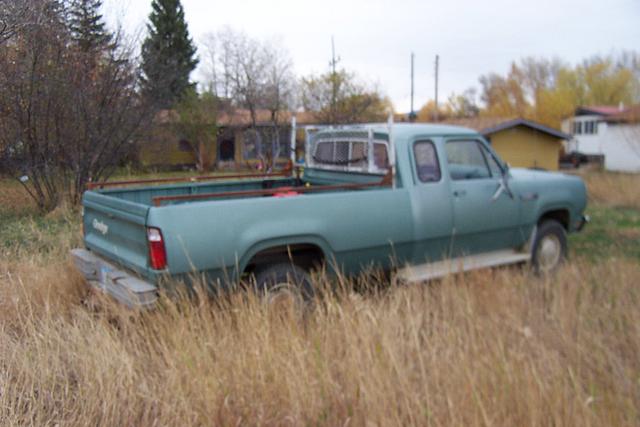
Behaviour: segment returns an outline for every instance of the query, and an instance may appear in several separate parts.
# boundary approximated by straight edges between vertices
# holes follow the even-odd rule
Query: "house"
[[[477,117],[446,120],[445,123],[470,128],[476,130],[486,138],[502,159],[514,167],[535,168],[550,170],[557,170],[559,166],[559,158],[563,148],[563,142],[572,136],[560,131],[532,121],[520,118],[505,119],[505,118]]]
[[[291,159],[291,124],[292,112],[281,112],[277,120],[278,124],[274,126],[270,111],[259,109],[256,113],[256,125],[252,126],[251,112],[244,109],[236,109],[228,112],[222,111],[216,118],[215,124],[202,124],[216,130],[216,135],[203,146],[194,147],[191,142],[181,136],[174,125],[178,117],[173,111],[163,110],[155,118],[156,123],[147,140],[139,144],[138,158],[143,166],[160,169],[192,169],[200,161],[208,168],[228,169],[257,168],[261,162],[268,160],[280,165]],[[299,125],[314,124],[314,118],[310,113],[295,113]],[[304,131],[299,128],[296,138],[297,150],[303,150]],[[198,153],[207,158],[202,160],[197,158]]]
[[[591,158],[600,158],[606,170],[629,172],[640,172],[640,105],[626,107],[620,106],[585,106],[577,108],[573,116],[563,120],[562,127],[564,131],[571,134],[572,138],[567,144],[567,151],[581,153]]]

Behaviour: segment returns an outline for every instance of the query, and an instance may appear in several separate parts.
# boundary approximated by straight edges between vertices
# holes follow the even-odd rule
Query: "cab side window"
[[[414,144],[414,156],[416,165],[416,169],[419,180],[424,183],[431,182],[436,182],[440,180],[441,176],[441,172],[434,144],[430,141],[420,141]]]
[[[476,140],[457,140],[455,141],[448,141],[445,146],[450,174],[452,180],[466,180],[490,178],[491,174],[482,148]]]

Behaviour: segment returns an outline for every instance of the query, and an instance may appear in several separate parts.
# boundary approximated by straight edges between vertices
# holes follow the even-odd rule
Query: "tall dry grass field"
[[[590,201],[608,206],[636,208],[640,210],[640,174],[611,173],[590,171],[592,172],[582,173],[579,175],[585,180],[590,198]]]
[[[248,293],[235,293],[215,300],[204,297],[164,299],[158,309],[147,313],[132,312],[101,298],[98,308],[84,306],[85,287],[70,265],[66,251],[80,240],[75,215],[61,212],[48,219],[7,216],[0,237],[5,240],[0,265],[0,425],[540,425],[639,425],[640,419],[640,268],[636,259],[621,254],[593,262],[578,253],[555,277],[533,278],[524,268],[487,270],[423,285],[405,286],[394,283],[382,288],[371,282],[368,290],[354,292],[350,283],[317,277],[319,287],[330,287],[307,313],[270,306]]]

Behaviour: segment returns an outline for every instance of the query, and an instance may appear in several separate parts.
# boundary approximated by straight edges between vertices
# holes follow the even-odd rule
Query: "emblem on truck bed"
[[[93,228],[101,233],[101,234],[106,235],[108,231],[108,225],[96,219],[94,219],[92,223]]]

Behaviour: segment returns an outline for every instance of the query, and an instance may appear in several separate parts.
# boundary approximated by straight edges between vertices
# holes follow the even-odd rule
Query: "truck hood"
[[[544,180],[542,181],[555,180],[569,179],[571,180],[580,178],[563,173],[530,169],[520,168],[510,168],[509,171],[510,175],[515,179],[520,180],[526,180],[535,181]]]
[[[520,188],[531,190],[548,190],[552,187],[563,188],[568,189],[573,192],[582,193],[586,199],[586,189],[583,180],[578,176],[557,172],[518,168],[509,169],[510,181],[517,183]]]
[[[586,206],[587,200],[586,186],[583,180],[578,176],[563,173],[517,168],[513,168],[509,170],[510,177],[509,181],[521,194],[532,193],[540,194],[542,199],[549,203],[561,201],[573,207],[575,215],[582,214]]]

